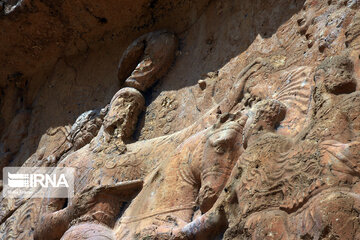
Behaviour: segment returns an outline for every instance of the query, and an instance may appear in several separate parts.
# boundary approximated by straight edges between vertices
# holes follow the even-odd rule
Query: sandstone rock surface
[[[131,1],[77,1],[1,0],[0,5],[0,38],[3,67],[0,71],[0,166],[46,167],[75,167],[75,197],[67,199],[37,198],[0,198],[0,239],[224,239],[360,239],[360,0],[321,1],[317,0],[243,1],[228,0],[198,1],[139,0]]]

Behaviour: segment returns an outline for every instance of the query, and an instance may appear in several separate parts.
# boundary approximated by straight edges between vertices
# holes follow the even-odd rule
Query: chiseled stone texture
[[[4,239],[155,239],[227,239],[279,239],[283,240],[308,239],[360,239],[360,0],[322,1],[317,0],[243,1],[227,0],[170,2],[158,1],[98,3],[74,2],[74,10],[84,4],[87,13],[101,24],[89,23],[87,32],[76,37],[72,29],[88,20],[81,12],[76,21],[71,18],[71,3],[55,1],[46,8],[58,10],[44,15],[61,19],[69,29],[70,39],[64,41],[64,34],[49,36],[52,40],[74,45],[64,56],[53,53],[49,58],[58,60],[48,63],[51,67],[35,73],[22,63],[18,72],[8,75],[7,84],[1,85],[1,119],[0,166],[64,166],[76,168],[75,195],[73,199],[0,199],[0,236]],[[28,15],[30,26],[37,10],[46,3],[36,0],[0,1],[0,22],[22,21]],[[47,41],[34,48],[46,59]],[[124,23],[113,23],[114,19],[126,19]],[[110,12],[109,18],[99,17]],[[96,38],[103,33],[102,41]],[[119,10],[118,17],[113,10]]]

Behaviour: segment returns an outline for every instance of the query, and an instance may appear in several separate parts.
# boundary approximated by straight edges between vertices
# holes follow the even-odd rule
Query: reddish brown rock
[[[10,63],[2,75],[7,76],[1,86],[1,159],[3,166],[66,166],[76,168],[74,199],[0,199],[0,236],[5,239],[278,239],[360,239],[359,205],[360,113],[360,34],[359,1],[288,1],[200,1],[195,4],[190,1],[153,1],[115,3],[81,2],[45,3],[34,1],[3,1],[0,22],[22,27],[26,18],[32,27],[43,26],[36,35],[45,42],[37,41],[31,27],[24,27],[23,32],[30,42],[24,42],[26,52],[19,54],[18,48],[11,57],[4,49]],[[36,13],[53,23],[61,22],[68,29],[55,26],[53,32],[36,21]],[[33,63],[26,65],[32,52],[39,58],[39,66],[35,68]],[[7,47],[15,34],[0,40]],[[67,49],[63,56],[59,53],[61,49]]]
[[[167,72],[173,62],[177,48],[177,39],[174,34],[163,31],[156,32],[153,32],[142,36],[134,41],[125,51],[119,63],[118,80],[119,78],[120,83],[127,87],[132,87],[140,91],[145,91],[150,87]]]

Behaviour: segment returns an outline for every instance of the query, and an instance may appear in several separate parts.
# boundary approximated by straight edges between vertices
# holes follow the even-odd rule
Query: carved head
[[[235,115],[225,114],[220,118],[218,123],[214,125],[206,137],[207,137],[201,163],[201,187],[199,193],[198,200],[200,208],[203,213],[209,210],[215,202],[224,186],[234,164],[241,154],[242,150],[242,131],[247,118],[245,115],[238,120]]]
[[[250,138],[257,135],[262,132],[273,132],[279,124],[285,117],[286,113],[286,106],[281,102],[277,100],[271,99],[266,99],[268,100],[263,100],[257,103],[250,109],[248,113],[249,117],[244,129],[244,146],[246,147]]]
[[[141,113],[143,109],[145,104],[145,100],[141,93],[137,89],[127,87],[121,89],[115,94],[110,103],[109,110],[104,119],[104,123],[103,124],[105,132],[111,135],[115,135],[123,140],[127,139],[131,137],[135,129],[138,119],[139,114]]]
[[[241,139],[237,139],[242,133],[246,118],[246,116],[244,116],[240,119],[235,120],[235,115],[225,114],[220,117],[219,121],[215,124],[207,136],[207,147],[212,148],[215,153],[221,155],[231,150],[237,140],[240,140],[236,143],[241,143]]]

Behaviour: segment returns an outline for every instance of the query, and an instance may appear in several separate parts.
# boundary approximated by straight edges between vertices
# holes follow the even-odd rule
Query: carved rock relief
[[[139,63],[140,68],[136,68],[131,76],[132,79],[138,79],[136,88],[130,87],[123,88],[115,94],[109,105],[100,111],[88,111],[79,116],[79,117],[71,128],[56,128],[44,138],[61,138],[54,141],[47,141],[50,139],[44,139],[37,152],[25,162],[24,166],[54,166],[60,161],[60,166],[72,166],[80,168],[82,162],[76,162],[80,158],[76,155],[84,156],[104,153],[108,154],[112,152],[116,154],[123,154],[126,150],[125,143],[131,138],[137,123],[138,115],[143,111],[145,102],[143,96],[137,89],[145,90],[150,86],[167,71],[171,64],[174,54],[176,43],[175,36],[164,31],[153,33],[141,38],[142,43],[147,45],[140,57],[145,58],[145,62],[150,65],[144,71],[143,63]],[[31,219],[32,225],[37,222],[38,211],[34,211],[34,206],[39,204],[39,200],[29,199],[22,208],[30,209],[26,213],[19,208],[25,201],[11,201],[11,204],[3,199],[2,203],[5,207],[4,215],[2,221],[8,222],[15,219],[21,219],[25,213],[25,217]],[[140,166],[134,159],[134,155],[130,154],[124,162],[125,168],[130,168],[128,176],[122,178],[127,180],[130,178],[141,179],[146,172],[145,168]],[[95,160],[87,162],[98,169],[101,165],[109,169],[114,168],[117,164],[113,157],[108,157],[105,163],[97,157]],[[130,47],[120,62],[119,67],[119,74],[124,69],[123,61],[133,49]],[[77,189],[81,189],[88,184],[84,179],[79,176],[81,180],[77,185]],[[49,203],[53,210],[58,208],[61,201]],[[82,150],[75,152],[89,143],[96,136],[91,145]],[[5,227],[3,234],[8,236],[8,229]],[[57,142],[57,146],[52,146],[47,143]],[[158,48],[159,44],[164,45],[162,51]],[[27,229],[27,233],[32,235],[33,230]],[[7,218],[14,212],[12,218]],[[19,233],[14,230],[14,234],[21,234]],[[68,155],[71,160],[66,160]],[[83,216],[84,220],[89,217]],[[72,221],[76,218],[74,214]],[[167,47],[168,51],[163,51]],[[86,175],[85,171],[81,173]]]
[[[183,226],[189,223],[197,205],[200,209],[200,213],[206,213],[212,206],[218,197],[231,171],[234,160],[238,158],[243,150],[243,140],[257,135],[252,131],[273,131],[278,124],[284,119],[287,107],[278,100],[269,100],[261,100],[253,106],[247,107],[244,115],[240,110],[233,114],[218,115],[218,123],[208,130],[204,130],[185,142],[169,161],[159,165],[153,172],[144,179],[144,185],[138,196],[134,198],[119,220],[115,223],[114,232],[117,238],[127,238],[151,236],[172,236],[174,227]],[[82,229],[87,229],[86,222],[99,221],[98,217],[94,216],[91,210],[86,212],[83,205],[88,206],[86,202],[81,202],[80,202],[54,213],[50,213],[52,219],[60,218],[56,221],[74,222],[69,232],[81,234]],[[76,185],[78,189],[85,189],[86,183],[96,181],[98,174],[95,169],[93,179],[88,177],[84,181],[84,176],[91,176],[88,163],[92,162],[110,169],[116,165],[115,161],[103,163],[92,151],[93,160],[87,163],[81,161],[81,157],[72,155],[65,159],[64,166],[74,166],[80,170],[81,181]],[[226,102],[233,101],[231,105],[237,105],[233,98],[245,91],[240,87],[245,85],[245,79],[240,77],[239,87],[234,89],[239,92],[230,95]],[[115,212],[106,213],[107,207],[101,206],[99,211],[108,216],[112,214],[114,219]],[[85,147],[74,154],[83,155],[89,155]],[[165,199],[171,199],[166,193],[179,197],[174,197],[174,201],[168,201],[164,204]],[[165,189],[170,185],[174,186],[175,192]],[[42,229],[38,230],[40,236],[46,228],[43,224]],[[131,173],[124,181],[134,177],[134,172]],[[113,152],[105,152],[107,160]],[[254,112],[254,116],[247,117],[250,110]],[[101,223],[112,227],[108,220]],[[112,116],[112,103],[108,115]],[[178,174],[171,174],[175,169],[179,170]],[[250,69],[254,64],[250,64],[245,70]],[[116,134],[116,129],[109,134]],[[137,179],[142,179],[141,172]],[[50,218],[45,216],[45,223]],[[137,168],[145,169],[138,164]],[[64,228],[65,236],[69,235]],[[144,196],[154,196],[149,199]],[[203,141],[201,135],[206,136]],[[81,219],[75,219],[78,215]],[[102,176],[101,180],[107,179]],[[241,130],[245,128],[245,133]],[[59,232],[60,236],[64,232]],[[101,136],[101,130],[98,135]],[[87,200],[91,202],[96,200]],[[97,141],[96,137],[93,142]],[[98,205],[95,201],[94,205]],[[70,220],[68,216],[72,216]]]
[[[199,206],[201,212],[206,212],[212,205],[221,191],[230,172],[234,161],[242,150],[241,146],[242,130],[244,121],[240,119],[229,121],[204,131],[189,138],[178,148],[172,158],[160,165],[158,169],[144,180],[144,185],[143,189],[126,210],[115,226],[114,230],[118,238],[126,238],[130,239],[135,236],[142,237],[154,235],[157,236],[170,237],[172,227],[184,225],[189,222],[197,206]],[[171,186],[173,192],[166,189]],[[149,199],[144,196],[151,196]],[[165,202],[165,199],[172,199]]]
[[[64,204],[62,200],[50,200],[44,202],[44,212],[40,215],[45,215],[39,222],[47,224],[36,230],[35,239],[54,238],[60,237],[67,231],[67,226],[84,222],[98,221],[103,224],[111,225],[117,214],[116,209],[120,208],[120,202],[116,202],[116,196],[127,191],[129,196],[122,200],[129,201],[130,192],[138,190],[142,185],[142,179],[152,166],[140,162],[133,153],[124,156],[124,162],[119,165],[115,157],[124,154],[127,150],[126,144],[132,136],[136,126],[139,114],[143,111],[145,102],[144,97],[137,89],[144,91],[166,72],[172,61],[170,56],[174,54],[175,40],[174,36],[161,31],[159,39],[158,33],[149,35],[150,37],[141,38],[146,47],[139,57],[144,54],[146,64],[150,64],[146,70],[142,67],[135,69],[131,76],[125,82],[125,86],[128,86],[127,81],[136,82],[134,87],[124,87],[117,92],[112,99],[97,136],[89,144],[65,158],[58,166],[76,167],[79,179],[75,184],[75,188],[79,193],[75,198],[65,209],[60,209]],[[103,194],[104,189],[94,187],[98,184],[106,184],[107,180],[111,184],[119,182],[113,193]],[[119,79],[124,68],[130,64],[123,66],[124,61],[129,61],[129,57],[135,49],[131,45],[120,61],[119,68]],[[112,174],[108,175],[103,173],[102,166],[111,171],[121,168],[121,176],[114,178]],[[170,44],[171,48],[161,52],[158,45]],[[50,237],[46,227],[55,228],[59,227]],[[99,192],[104,203],[97,203],[99,196]],[[79,128],[75,123],[74,131]],[[138,60],[131,57],[131,61]],[[141,40],[137,39],[135,45]],[[79,124],[84,120],[79,119]],[[84,137],[79,137],[82,142]],[[105,176],[111,176],[110,180]],[[82,160],[85,156],[87,161]],[[60,227],[58,222],[62,223]],[[104,188],[107,193],[108,189]],[[142,65],[142,61],[138,66]]]
[[[2,219],[1,232],[10,237],[21,237],[35,233],[35,239],[88,239],[94,237],[108,239],[211,239],[217,237],[228,239],[318,239],[326,238],[356,239],[360,236],[358,231],[359,187],[360,120],[359,116],[360,96],[358,90],[358,64],[354,59],[357,39],[356,24],[350,24],[347,37],[350,50],[343,55],[328,57],[315,66],[297,63],[286,66],[286,57],[261,57],[249,62],[235,78],[233,86],[223,100],[189,127],[171,135],[132,143],[131,138],[145,103],[143,93],[165,74],[173,61],[176,42],[174,35],[162,31],[145,35],[136,40],[125,52],[120,61],[118,78],[124,87],[115,94],[107,109],[97,121],[87,113],[81,116],[71,129],[60,135],[72,150],[66,149],[60,151],[58,166],[69,166],[77,168],[76,196],[70,200],[52,199],[30,200],[25,203],[1,202],[9,209]],[[357,7],[357,2],[338,2],[328,1],[331,10],[319,14],[319,9],[304,10],[297,22],[298,29],[297,33],[306,38],[308,48],[316,47],[321,54],[330,51],[344,37],[343,30],[335,27],[347,26],[349,17]],[[207,83],[200,81],[198,86],[202,91],[207,90]],[[309,0],[305,7],[312,8]],[[316,28],[325,28],[320,32],[316,32]],[[19,228],[15,228],[15,223],[21,223]],[[172,105],[169,100],[164,105]]]
[[[354,121],[349,121],[349,116],[355,114],[347,111],[350,99],[352,106],[359,105],[359,96],[354,87],[349,90],[345,88],[339,88],[342,92],[334,91],[332,82],[337,79],[336,86],[340,86],[349,82],[349,75],[352,81],[353,67],[347,68],[348,57],[340,56],[336,58],[325,59],[318,69],[315,75],[324,77],[314,77],[315,87],[312,93],[314,97],[311,126],[311,131],[305,127],[299,134],[300,139],[272,131],[263,131],[246,149],[239,158],[223,191],[211,210],[195,219],[178,232],[175,239],[181,239],[192,238],[201,239],[221,233],[224,222],[228,222],[228,228],[224,235],[224,239],[262,239],[266,238],[293,239],[320,239],[326,237],[337,237],[341,239],[356,239],[358,235],[358,221],[350,220],[343,225],[336,223],[342,219],[354,219],[357,213],[358,201],[357,185],[359,180],[358,163],[360,148],[358,126],[350,133],[337,126],[343,124],[345,129],[358,124]],[[315,121],[318,117],[326,119],[326,128],[333,128],[331,136],[327,131],[317,131],[324,123],[320,121]],[[342,105],[324,104],[324,98],[333,103],[338,101],[345,103]],[[344,118],[331,121],[331,117],[337,117],[343,113]],[[343,67],[339,68],[339,60]],[[311,132],[316,130],[316,135]],[[330,67],[324,69],[324,65]]]
[[[171,65],[174,59],[177,46],[177,39],[174,34],[164,31],[159,31],[157,32],[153,32],[144,35],[135,40],[126,50],[121,59],[119,65],[118,78],[121,84],[124,84],[125,87],[132,87],[140,91],[145,91],[167,72]]]

